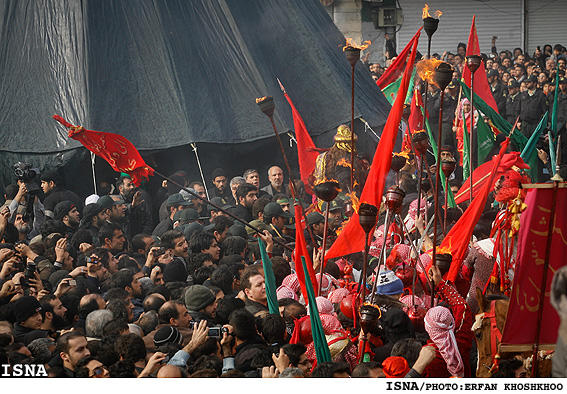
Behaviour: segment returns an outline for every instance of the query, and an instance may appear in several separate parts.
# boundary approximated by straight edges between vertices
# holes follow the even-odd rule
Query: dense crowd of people
[[[474,233],[474,238],[455,284],[442,279],[444,273],[436,265],[426,272],[433,246],[430,218],[434,216],[433,193],[425,181],[420,189],[422,206],[417,207],[419,175],[414,157],[410,155],[397,177],[390,175],[387,187],[396,184],[405,195],[400,215],[409,234],[394,225],[385,230],[383,206],[372,239],[365,294],[380,311],[380,320],[367,332],[361,332],[358,311],[364,261],[362,251],[325,261],[323,275],[319,274],[325,223],[324,211],[329,210],[327,251],[357,208],[356,199],[348,193],[351,166],[361,190],[370,165],[361,158],[350,165],[350,129],[340,126],[332,149],[320,155],[313,180],[338,179],[342,190],[335,200],[323,203],[310,195],[312,185],[287,183],[281,167],[270,167],[266,180],[254,168],[230,179],[226,170],[217,167],[208,178],[210,185],[191,179],[180,169],[154,193],[135,185],[127,174],[120,174],[113,185],[100,185],[99,195],[81,196],[67,189],[55,168],[38,175],[40,185],[22,175],[4,190],[5,202],[0,211],[0,365],[42,365],[48,377],[261,377],[265,378],[338,377],[473,377],[477,375],[477,347],[472,322],[480,307],[474,291],[488,282],[495,260],[489,248],[491,227],[508,200],[499,198],[499,193],[511,186],[504,181],[491,197]],[[564,132],[567,112],[566,48],[545,46],[530,58],[521,50],[497,52],[494,41],[492,53],[485,58],[488,79],[500,114],[513,123],[520,117],[518,129],[528,137],[546,111],[553,109],[555,78],[559,78],[557,117],[559,134]],[[303,232],[316,274],[317,308],[332,361],[318,363],[306,299],[296,270],[295,237],[303,227],[294,221],[294,205],[299,203],[306,212]],[[455,67],[454,81],[446,88],[443,124],[448,131],[441,147],[443,159],[459,159],[458,123],[470,118],[470,104],[458,94],[466,48],[460,44],[457,53],[438,56]],[[265,243],[275,280],[279,313],[269,313],[266,286],[267,280],[258,239]],[[524,377],[528,375],[522,358],[501,359],[495,377]],[[439,90],[429,84],[427,107],[433,129],[439,116]],[[466,208],[466,204],[435,215],[447,218],[447,229],[439,231],[438,243]],[[550,176],[545,143],[539,145],[542,181]],[[449,181],[456,192],[463,181],[461,162]],[[436,306],[429,309],[430,301],[428,282],[435,288]],[[384,69],[373,63],[369,69],[377,79]],[[407,265],[416,267],[409,281],[403,276]],[[418,302],[423,314],[418,318],[409,315]],[[566,370],[554,370],[554,376],[566,376]],[[246,221],[260,232],[241,224]],[[503,140],[496,138],[496,149]]]

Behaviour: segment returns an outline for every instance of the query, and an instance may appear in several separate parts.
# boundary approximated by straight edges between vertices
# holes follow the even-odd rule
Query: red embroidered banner
[[[123,136],[111,133],[88,130],[81,126],[74,126],[58,115],[54,115],[53,118],[69,129],[68,136],[71,138],[80,142],[89,150],[107,161],[115,171],[126,173],[130,175],[134,184],[138,186],[151,175],[153,175],[154,170],[145,163],[140,154],[131,142]]]
[[[567,201],[567,188],[558,189],[555,217],[555,223],[552,234],[552,239],[542,319],[539,323],[537,320],[546,247],[549,228],[550,212],[553,189],[532,189],[528,192],[525,202],[528,206],[527,210],[522,214],[518,243],[517,259],[508,314],[503,334],[502,343],[515,345],[526,344],[531,344],[535,343],[536,327],[541,326],[539,344],[556,344],[560,319],[556,311],[551,305],[549,299],[552,279],[556,270],[567,264],[564,251],[567,250],[567,205],[563,202]]]

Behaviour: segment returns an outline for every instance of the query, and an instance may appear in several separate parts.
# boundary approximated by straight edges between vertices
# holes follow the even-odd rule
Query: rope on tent
[[[358,118],[364,123],[365,127],[365,133],[369,130],[371,131],[378,140],[379,142],[380,140],[380,136],[377,135],[377,134],[363,118]]]
[[[290,139],[289,142],[289,143],[291,149],[293,147],[293,143],[294,141],[297,145],[297,141],[296,139],[291,132],[287,132],[287,136],[288,135]]]
[[[202,178],[203,186],[205,190],[207,196],[207,200],[210,200],[207,188],[206,189],[206,184],[201,165],[199,157],[197,150],[197,146],[196,143],[190,143],[191,147],[192,147],[196,157],[196,159],[201,177]]]
[[[94,194],[97,194],[98,196],[97,190],[97,186],[95,168],[95,161],[96,155],[92,152],[90,152],[91,158],[91,163],[93,180],[94,188]]]

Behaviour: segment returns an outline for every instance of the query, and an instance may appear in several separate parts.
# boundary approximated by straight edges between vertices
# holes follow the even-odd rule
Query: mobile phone
[[[76,286],[76,280],[73,279],[71,280],[68,281],[69,286]]]

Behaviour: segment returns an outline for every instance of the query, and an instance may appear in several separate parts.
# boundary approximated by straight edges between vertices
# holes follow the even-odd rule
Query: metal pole
[[[351,65],[352,74],[351,83],[351,158],[350,181],[350,185],[351,189],[350,192],[354,194],[354,176],[355,156],[354,133],[354,118],[355,86],[355,67],[356,63]]]
[[[321,258],[320,275],[317,295],[319,296],[321,295],[323,278],[324,263],[326,244],[328,230],[328,226],[330,207],[330,202],[327,202],[327,204],[325,212],[325,217],[323,237],[322,244]]]
[[[469,204],[472,204],[473,196],[473,139],[474,117],[474,72],[471,71],[471,110],[469,136],[469,181],[470,187],[469,196],[470,194],[469,200]]]
[[[196,143],[190,143],[191,147],[192,147],[195,154],[199,170],[202,180],[206,195],[207,195],[207,199],[210,199],[206,185],[206,184],[202,169],[199,156],[197,151],[197,147]]]
[[[374,298],[376,290],[378,278],[380,271],[380,267],[381,267],[385,251],[387,236],[388,231],[390,224],[390,214],[389,210],[386,210],[386,215],[384,229],[384,236],[383,243],[380,254],[379,261],[378,265],[376,269],[377,274],[376,275],[371,292],[371,301],[370,301],[373,305],[374,301]]]

